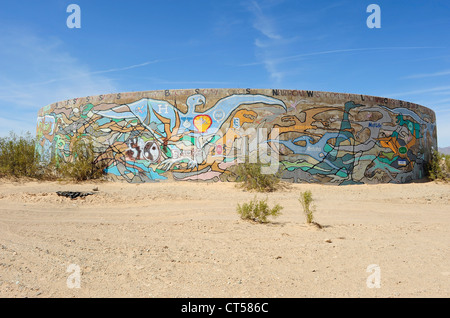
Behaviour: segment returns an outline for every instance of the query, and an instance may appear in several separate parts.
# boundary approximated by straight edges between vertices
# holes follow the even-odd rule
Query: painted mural
[[[417,104],[372,96],[296,90],[258,89],[190,89],[123,93],[94,96],[69,100],[49,105],[39,111],[37,122],[37,150],[43,162],[72,160],[72,148],[77,137],[89,136],[93,140],[98,161],[106,163],[108,175],[113,179],[136,183],[166,180],[222,181],[235,181],[231,167],[247,160],[260,160],[274,167],[286,181],[335,184],[339,185],[365,183],[402,183],[422,178],[432,148],[437,146],[435,116],[433,111]]]

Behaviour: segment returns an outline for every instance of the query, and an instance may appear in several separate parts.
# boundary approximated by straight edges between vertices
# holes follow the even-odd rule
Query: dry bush
[[[12,132],[11,131],[9,137],[4,137],[0,138],[0,176],[5,177],[29,177],[34,178],[39,177],[39,173],[38,156],[35,151],[35,140],[28,131],[24,136],[19,136]]]
[[[70,179],[77,181],[82,181],[94,179],[102,179],[105,175],[105,170],[106,166],[102,163],[96,162],[96,158],[92,140],[86,137],[82,138],[78,137],[73,146],[72,153],[72,161],[59,164],[58,171],[63,178]]]

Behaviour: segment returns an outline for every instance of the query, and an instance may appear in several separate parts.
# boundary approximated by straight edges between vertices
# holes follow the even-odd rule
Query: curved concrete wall
[[[39,110],[37,124],[37,149],[43,161],[52,159],[72,161],[72,148],[77,136],[89,136],[93,139],[98,161],[106,161],[108,174],[115,179],[131,182],[148,182],[158,180],[195,180],[232,181],[230,167],[245,159],[252,161],[259,159],[280,171],[283,179],[299,182],[314,182],[335,184],[405,182],[424,177],[424,163],[428,161],[432,147],[437,148],[435,114],[431,109],[412,103],[372,96],[312,91],[268,89],[188,89],[121,93],[78,98],[52,104]]]

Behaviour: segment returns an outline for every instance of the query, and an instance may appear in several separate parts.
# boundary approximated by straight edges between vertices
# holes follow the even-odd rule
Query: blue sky
[[[383,1],[341,0],[331,1],[275,0],[233,1],[229,0],[155,1],[45,0],[41,1],[23,0],[1,0],[0,12],[0,137],[12,130],[18,133],[29,131],[34,134],[37,112],[43,106],[58,101],[77,97],[118,92],[187,88],[275,88],[329,91],[372,95],[400,99],[420,104],[433,109],[437,116],[439,147],[450,146],[450,2],[446,0],[398,0]],[[379,4],[381,11],[381,29],[369,29],[366,24],[368,4]],[[81,29],[69,29],[66,24],[68,5],[74,3],[81,7]]]

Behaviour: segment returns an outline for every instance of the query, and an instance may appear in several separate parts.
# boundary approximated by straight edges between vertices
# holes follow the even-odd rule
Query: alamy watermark
[[[381,270],[379,265],[375,264],[372,264],[367,267],[366,271],[367,273],[371,273],[368,277],[366,281],[366,284],[368,288],[380,288],[381,286]]]
[[[203,163],[212,164],[220,158],[225,158],[231,161],[235,160],[239,163],[261,163],[261,174],[273,174],[279,171],[279,128],[270,129],[270,136],[267,128],[260,128],[256,129],[252,127],[245,129],[241,127],[237,131],[229,130],[224,134],[220,132],[213,137],[218,139],[214,142],[210,142],[212,137],[205,137],[192,134],[192,139],[196,140],[194,144],[190,146],[183,144],[181,149],[174,145],[169,145],[172,155],[171,162],[179,162],[183,160],[187,160],[197,165]]]
[[[66,273],[71,273],[68,277],[66,281],[66,283],[67,287],[71,289],[76,288],[81,288],[81,271],[80,267],[76,264],[70,264],[67,268]]]
[[[381,28],[381,9],[379,5],[375,4],[371,4],[367,7],[366,11],[367,13],[371,13],[368,17],[366,21],[366,23],[367,27],[371,29],[376,28]]]
[[[67,27],[71,29],[76,28],[81,28],[81,9],[79,5],[75,4],[69,4],[66,10],[67,13],[71,13],[67,18],[66,23]]]

